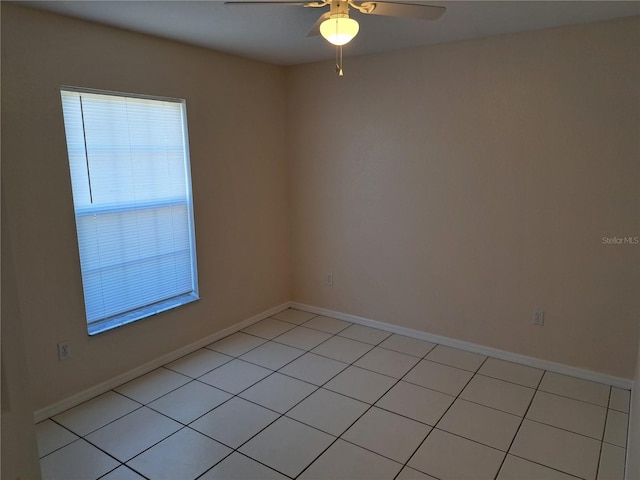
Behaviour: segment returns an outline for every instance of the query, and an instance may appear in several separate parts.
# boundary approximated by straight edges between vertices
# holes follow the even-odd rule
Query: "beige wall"
[[[2,244],[1,255],[1,295],[2,299],[1,312],[2,325],[1,346],[1,381],[2,385],[1,396],[1,436],[2,452],[0,478],[8,480],[21,479],[36,480],[40,478],[40,471],[33,419],[33,408],[26,352],[19,306],[16,301],[10,301],[17,296],[14,265],[12,258],[11,232],[7,225],[7,213],[5,208],[4,193],[2,194],[1,240]]]
[[[293,300],[300,302],[626,378],[634,378],[637,352],[640,245],[602,245],[602,236],[640,236],[640,204],[638,195],[640,107],[640,30],[637,18],[435,46],[394,53],[345,59],[345,78],[337,78],[328,62],[288,69],[288,115],[293,257]],[[546,310],[543,328],[531,326],[532,310]],[[323,286],[324,273],[334,273],[334,287]]]
[[[285,88],[284,69],[176,43],[12,6],[2,2],[2,181],[13,244],[12,259],[16,267],[16,298],[3,297],[3,302],[19,302],[36,409],[45,407],[290,299],[289,243],[284,142]],[[187,101],[201,301],[94,337],[87,336],[71,192],[59,90],[61,84],[183,98]],[[73,359],[58,362],[56,343],[70,341]]]
[[[346,77],[337,79],[329,63],[282,69],[171,42],[2,4],[2,136],[3,226],[12,232],[16,294],[2,300],[20,307],[36,409],[51,404],[289,299],[627,378],[635,374],[638,324],[639,246],[604,246],[601,236],[640,236],[638,139],[640,98],[639,34],[638,18],[430,47],[398,53],[346,59]],[[59,93],[60,84],[187,98],[202,301],[90,339],[86,334],[76,238]],[[57,361],[56,342],[71,341],[73,359]],[[546,309],[546,324],[542,329],[529,325],[533,309]],[[326,272],[334,273],[334,287],[322,285]]]

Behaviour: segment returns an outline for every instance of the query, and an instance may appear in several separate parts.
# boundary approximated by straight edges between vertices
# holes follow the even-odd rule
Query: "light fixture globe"
[[[348,17],[348,14],[340,14],[332,14],[331,17],[321,23],[320,28],[320,33],[326,40],[335,45],[338,46],[344,45],[350,42],[357,34],[359,30],[359,25],[357,21]]]

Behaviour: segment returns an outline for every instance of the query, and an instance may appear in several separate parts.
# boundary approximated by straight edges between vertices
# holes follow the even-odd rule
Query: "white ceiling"
[[[280,65],[292,65],[332,59],[335,54],[333,47],[318,36],[306,37],[307,33],[316,20],[328,8],[318,9],[296,6],[252,5],[231,6],[215,0],[203,1],[51,1],[24,1],[20,4],[118,27],[164,37],[237,55]],[[443,17],[436,21],[363,15],[352,10],[351,15],[358,20],[361,26],[359,35],[344,49],[344,56],[368,54],[439,43],[456,41],[508,33],[599,21],[640,14],[640,1],[477,1],[434,1],[427,4],[446,6],[447,10]]]

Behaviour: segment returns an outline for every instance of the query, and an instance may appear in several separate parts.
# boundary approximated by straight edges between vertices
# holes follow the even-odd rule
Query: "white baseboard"
[[[432,334],[422,331],[356,316],[296,302],[291,302],[290,307],[330,317],[380,329],[387,331],[477,353],[553,372],[596,382],[629,390],[633,388],[633,380],[609,375],[528,356],[518,354],[448,337]]]
[[[497,349],[481,345],[382,322],[296,302],[285,302],[186,346],[158,358],[65,399],[34,412],[34,418],[36,423],[58,414],[171,362],[235,332],[245,327],[289,308],[294,308],[375,328],[473,352],[553,372],[572,376],[625,389],[633,389],[633,380],[608,375]]]
[[[193,352],[222,338],[238,331],[245,327],[282,311],[290,307],[290,302],[285,302],[213,334],[199,340],[191,344],[169,353],[124,373],[76,394],[61,401],[38,410],[34,412],[34,418],[37,423],[58,414],[106,392],[140,376],[150,372],[185,355]]]
[[[640,431],[633,429],[639,423],[635,419],[640,415],[640,411],[636,411],[635,407],[639,404],[636,399],[640,392],[638,389],[638,385],[634,385],[631,392],[628,429],[627,430],[626,454],[625,465],[625,480],[637,480],[637,478],[632,478],[631,475],[636,475],[637,471],[632,471],[632,456],[635,461],[635,456],[640,455],[640,449],[636,448],[636,446],[640,446]]]

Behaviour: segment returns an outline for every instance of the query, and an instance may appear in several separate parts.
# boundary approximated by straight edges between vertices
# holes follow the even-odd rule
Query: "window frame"
[[[101,95],[112,97],[129,98],[153,101],[175,103],[181,107],[181,118],[184,171],[185,203],[167,198],[163,200],[126,204],[122,204],[115,206],[98,206],[94,208],[88,208],[84,206],[76,206],[75,196],[73,201],[78,251],[81,256],[78,218],[83,216],[101,214],[106,215],[127,211],[137,212],[147,209],[156,209],[169,206],[186,205],[186,214],[190,269],[191,275],[191,291],[184,293],[179,293],[147,305],[141,305],[119,313],[90,321],[87,312],[88,311],[84,269],[81,260],[80,264],[83,288],[83,297],[85,308],[85,317],[88,333],[91,336],[156,315],[162,312],[196,301],[200,299],[199,293],[193,196],[186,101],[185,99],[142,94],[138,94],[62,85],[60,90],[65,136],[65,143],[67,147],[67,163],[71,180],[73,176],[67,132],[67,125],[64,110],[64,93],[77,94]],[[85,136],[84,150],[88,160],[86,137],[86,132],[83,119],[82,131]],[[73,181],[71,186],[73,190]]]

